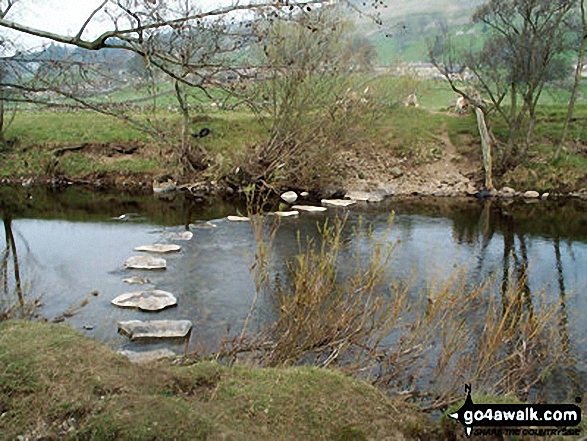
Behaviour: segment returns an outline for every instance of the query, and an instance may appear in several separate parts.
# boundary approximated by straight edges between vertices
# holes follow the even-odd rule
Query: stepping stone
[[[298,216],[300,212],[296,211],[277,211],[273,213],[273,214],[280,217],[289,217]]]
[[[352,200],[332,199],[322,199],[321,202],[323,205],[337,207],[346,207],[351,205],[356,204],[356,200]]]
[[[133,277],[123,279],[122,281],[129,284],[149,284],[150,280],[147,278],[142,277],[138,276],[131,276]]]
[[[238,222],[250,222],[250,218],[242,216],[238,216],[230,215],[226,217],[229,221]]]
[[[132,256],[124,262],[124,267],[134,269],[166,269],[166,260],[161,258],[157,258],[150,256]]]
[[[132,321],[118,322],[118,332],[126,335],[132,340],[144,338],[185,338],[191,330],[192,326],[192,322],[188,320],[158,320],[148,321],[130,320]]]
[[[135,308],[146,311],[158,311],[170,306],[175,306],[177,303],[177,298],[168,292],[160,290],[153,290],[149,291],[140,291],[121,294],[110,302],[118,307]]]
[[[281,199],[288,203],[292,203],[296,201],[298,197],[297,193],[293,191],[287,191],[281,195]]]
[[[189,227],[192,228],[200,229],[217,228],[217,225],[211,222],[207,221],[196,221],[194,222],[189,224]]]
[[[168,234],[165,236],[170,240],[174,240],[187,241],[192,239],[193,235],[193,233],[189,231],[183,231],[181,232],[180,232]]]
[[[118,351],[118,353],[127,357],[131,363],[138,363],[136,364],[152,362],[163,358],[174,357],[178,356],[174,352],[168,349],[156,349],[158,350],[144,351],[140,351],[122,350]]]
[[[173,244],[155,244],[151,245],[147,245],[141,246],[134,248],[135,251],[139,251],[159,253],[165,253],[179,251],[181,248],[181,246]]]
[[[326,207],[317,206],[303,205],[295,205],[291,207],[294,210],[309,212],[321,212],[328,211]]]

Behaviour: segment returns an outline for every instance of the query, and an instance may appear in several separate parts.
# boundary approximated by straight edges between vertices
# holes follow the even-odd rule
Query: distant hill
[[[384,26],[377,26],[370,18],[363,16],[356,19],[358,33],[364,35],[375,44],[378,54],[378,65],[388,65],[398,62],[408,62],[427,61],[427,41],[433,38],[440,33],[441,25],[446,27],[455,34],[465,32],[472,32],[471,17],[477,7],[486,2],[486,0],[383,0],[383,5],[379,4],[375,8],[372,0],[351,0],[354,5],[369,13],[379,13]]]

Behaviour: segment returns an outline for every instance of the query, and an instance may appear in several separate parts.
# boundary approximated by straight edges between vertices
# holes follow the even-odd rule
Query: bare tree
[[[580,40],[577,55],[577,62],[574,77],[573,87],[571,93],[568,106],[567,115],[564,122],[561,136],[554,154],[554,158],[555,160],[559,158],[568,135],[569,125],[573,118],[574,108],[579,92],[579,87],[585,61],[585,50],[587,39],[587,20],[585,6],[585,0],[579,0],[580,30]]]
[[[488,111],[495,111],[507,125],[507,138],[502,145],[501,162],[505,166],[520,159],[525,153],[531,141],[536,119],[536,107],[544,87],[548,82],[565,74],[562,54],[567,30],[563,25],[575,2],[569,0],[553,2],[546,0],[491,0],[476,10],[473,22],[484,24],[488,30],[482,50],[476,51],[470,50],[458,52],[442,37],[438,39],[431,53],[431,57],[448,79],[455,90],[464,95],[463,87],[454,74],[457,60],[461,69],[468,66],[475,79],[473,83],[487,100]],[[448,63],[443,61],[443,51],[446,58],[447,52],[452,55]]]

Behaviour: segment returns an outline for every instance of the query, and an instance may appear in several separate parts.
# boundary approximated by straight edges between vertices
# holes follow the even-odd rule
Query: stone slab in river
[[[280,217],[291,217],[298,216],[300,212],[296,211],[277,211],[273,213],[273,214]]]
[[[160,320],[146,321],[132,320],[118,323],[118,331],[128,336],[132,340],[144,338],[183,338],[187,336],[192,327],[192,322],[188,320]]]
[[[317,206],[303,205],[295,205],[291,207],[294,210],[309,212],[321,212],[328,211],[326,207]]]
[[[171,233],[166,235],[166,237],[170,240],[174,240],[187,241],[192,239],[193,235],[193,233],[189,231],[181,231],[183,232]]]
[[[113,299],[111,303],[119,307],[132,308],[137,308],[146,311],[158,311],[170,306],[174,306],[177,304],[177,300],[175,296],[168,292],[160,290],[151,290],[149,291],[141,291],[126,293],[120,295],[114,299]]]
[[[336,207],[346,207],[350,205],[356,204],[356,200],[352,200],[332,199],[322,199],[321,202],[324,205]]]
[[[134,269],[166,269],[166,259],[158,258],[150,256],[132,256],[124,262],[124,267]]]
[[[127,357],[131,363],[146,363],[158,360],[163,358],[174,357],[178,355],[168,349],[156,349],[158,350],[145,351],[141,351],[121,350],[117,352]]]
[[[173,244],[162,244],[156,243],[158,244],[140,246],[133,249],[136,251],[139,251],[159,253],[166,253],[173,252],[181,250],[181,246]]]
[[[130,284],[150,284],[150,280],[147,278],[142,277],[138,276],[131,276],[133,277],[126,278],[122,280],[124,282]]]
[[[250,222],[250,218],[242,216],[238,216],[230,215],[226,217],[229,221],[238,222]]]

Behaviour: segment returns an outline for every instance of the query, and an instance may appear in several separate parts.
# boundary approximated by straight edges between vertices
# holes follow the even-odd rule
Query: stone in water
[[[298,195],[293,191],[287,191],[281,195],[281,199],[288,203],[292,203],[296,201],[298,197]]]
[[[315,206],[305,205],[296,205],[292,206],[293,211],[294,210],[310,212],[321,212],[328,211],[326,207]]]
[[[240,222],[249,222],[250,220],[250,218],[242,216],[238,216],[231,215],[227,216],[227,218],[229,221]]]
[[[139,251],[159,253],[166,253],[171,252],[178,251],[182,248],[178,245],[172,244],[160,244],[156,243],[158,244],[140,246],[133,249],[136,251]]]
[[[324,205],[338,207],[346,207],[351,205],[356,204],[356,200],[351,200],[331,199],[322,199],[321,202]]]
[[[150,282],[151,281],[147,278],[142,277],[138,276],[131,276],[133,277],[123,279],[123,282],[125,282],[129,284],[149,284]]]
[[[193,235],[193,233],[189,231],[183,231],[181,232],[173,233],[168,235],[167,237],[171,240],[178,240],[187,241],[192,239]]]
[[[166,269],[166,263],[165,259],[152,257],[153,256],[133,256],[125,261],[124,266],[125,268],[138,269]]]
[[[298,216],[300,212],[296,211],[276,211],[278,212],[274,212],[274,215],[281,217],[289,217]]]
[[[192,322],[188,320],[160,320],[146,321],[132,320],[118,323],[118,331],[128,336],[131,340],[143,338],[181,338],[186,337],[191,330],[192,326]]]
[[[150,291],[140,291],[122,294],[112,300],[112,304],[120,307],[135,308],[146,311],[158,311],[170,306],[175,306],[177,303],[177,298],[168,292],[160,290],[152,290]]]

